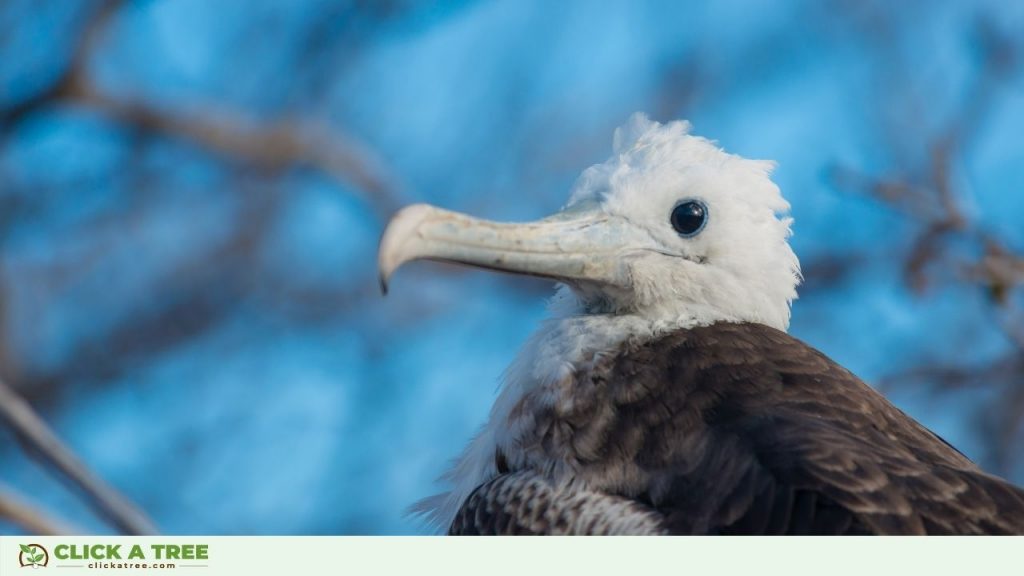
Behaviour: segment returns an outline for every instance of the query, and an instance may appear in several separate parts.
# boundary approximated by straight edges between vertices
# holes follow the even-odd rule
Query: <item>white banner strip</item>
[[[205,575],[318,574],[345,575],[380,574],[419,575],[531,576],[562,574],[568,576],[670,574],[713,576],[724,574],[848,575],[887,574],[905,570],[909,574],[1017,574],[1024,570],[1024,537],[1002,538],[827,538],[823,537],[777,538],[675,537],[541,538],[344,537],[62,537],[0,536],[0,576],[103,574],[107,573],[153,575],[168,573]]]

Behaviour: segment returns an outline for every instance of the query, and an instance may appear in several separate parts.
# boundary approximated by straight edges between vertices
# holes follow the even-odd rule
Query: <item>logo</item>
[[[53,554],[44,546],[36,543],[24,544],[19,543],[18,563],[23,568],[44,568],[50,565],[52,559],[54,568],[100,569],[104,570],[117,569],[153,570],[174,569],[179,567],[205,568],[209,566],[209,544],[181,543],[122,544],[100,543],[95,542],[87,543],[78,542],[73,544],[48,542]],[[0,569],[0,575],[7,573]]]
[[[20,544],[19,563],[21,567],[30,567],[34,568],[45,567],[49,564],[49,554],[43,546],[38,544]]]

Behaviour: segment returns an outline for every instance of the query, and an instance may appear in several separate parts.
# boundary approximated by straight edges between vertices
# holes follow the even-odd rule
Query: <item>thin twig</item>
[[[372,208],[382,219],[391,215],[400,205],[399,195],[390,177],[381,167],[381,162],[366,145],[351,137],[342,136],[335,130],[328,131],[297,119],[280,121],[269,124],[254,121],[227,110],[193,110],[187,113],[172,113],[144,103],[104,93],[83,76],[76,76],[68,86],[64,97],[86,105],[118,122],[145,132],[186,140],[206,149],[270,171],[307,167],[321,172],[336,182],[349,184],[359,189]]]
[[[18,435],[34,455],[59,472],[81,490],[95,510],[125,534],[146,535],[157,533],[153,523],[131,502],[92,472],[58,437],[24,399],[4,382],[0,381],[0,416]]]
[[[27,533],[37,535],[58,535],[81,534],[85,531],[74,527],[66,521],[56,518],[44,511],[37,505],[8,487],[0,485],[0,519],[5,520],[21,528]]]

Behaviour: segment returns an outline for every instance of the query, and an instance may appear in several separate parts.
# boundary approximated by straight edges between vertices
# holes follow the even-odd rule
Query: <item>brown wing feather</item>
[[[668,492],[656,506],[671,516],[682,514],[703,518],[707,531],[764,531],[795,532],[798,519],[801,531],[840,533],[916,534],[923,533],[1024,533],[1024,491],[983,472],[960,453],[884,399],[880,394],[819,352],[783,332],[755,324],[723,324],[681,332],[637,350],[629,356],[638,362],[660,364],[670,377],[657,402],[668,403],[677,416],[666,423],[686,434],[703,436],[709,452],[719,451],[740,464],[729,467],[705,453],[702,465],[677,480],[684,490],[696,478],[715,478],[718,482],[705,495],[715,495],[719,508],[676,506],[676,501],[689,502]],[[620,424],[628,426],[629,412],[621,412]],[[693,521],[685,520],[677,526],[693,530]],[[809,512],[811,521],[793,514],[800,510]],[[754,490],[737,490],[744,482],[754,484]],[[698,419],[699,425],[687,426],[681,420]]]
[[[636,501],[662,515],[661,524],[673,533],[878,534],[1024,534],[1024,490],[983,472],[960,453],[898,409],[848,371],[804,343],[780,331],[757,324],[720,324],[673,333],[603,361],[575,383],[587,395],[569,410],[542,410],[535,415],[536,429],[522,443],[526,452],[510,463],[512,470],[551,470],[542,464],[557,459],[568,461],[578,481],[592,491]],[[552,493],[539,507],[555,506]],[[482,503],[471,498],[470,509]]]

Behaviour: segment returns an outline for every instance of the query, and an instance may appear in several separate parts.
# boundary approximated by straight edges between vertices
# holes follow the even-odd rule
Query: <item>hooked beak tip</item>
[[[409,260],[417,256],[414,251],[410,252],[409,240],[418,235],[418,228],[425,221],[438,212],[436,208],[423,204],[415,204],[405,207],[393,216],[384,230],[379,244],[378,257],[379,283],[382,295],[387,296],[390,277],[396,269]]]

